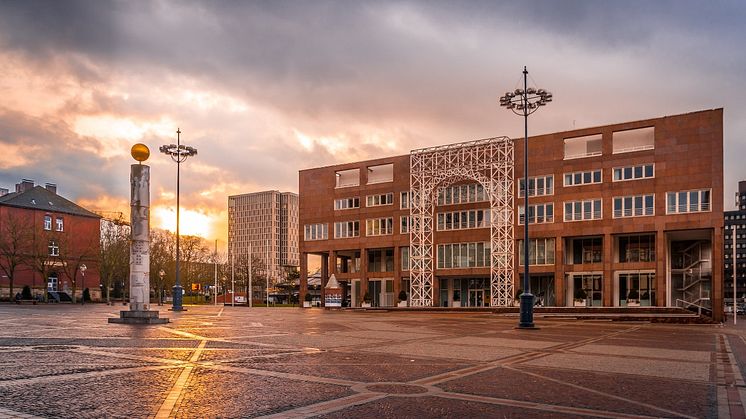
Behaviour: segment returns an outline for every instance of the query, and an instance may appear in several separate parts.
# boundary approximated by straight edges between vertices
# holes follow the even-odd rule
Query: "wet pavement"
[[[0,417],[127,418],[342,417],[567,417],[685,417],[690,418],[745,417],[746,316],[736,325],[680,325],[536,318],[538,330],[515,330],[517,318],[481,313],[339,311],[312,309],[191,306],[183,313],[161,312],[173,322],[162,326],[107,324],[123,306],[87,305],[0,306]]]

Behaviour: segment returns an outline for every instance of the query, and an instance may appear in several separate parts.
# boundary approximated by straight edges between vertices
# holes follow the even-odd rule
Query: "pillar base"
[[[165,324],[169,323],[169,318],[159,318],[159,311],[139,310],[131,310],[124,311],[120,311],[120,318],[109,318],[107,323],[126,324]]]

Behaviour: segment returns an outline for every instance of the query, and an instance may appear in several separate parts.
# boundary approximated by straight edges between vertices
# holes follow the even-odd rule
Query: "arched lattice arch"
[[[482,184],[490,201],[490,229],[491,255],[490,262],[491,306],[509,306],[513,303],[514,242],[513,213],[514,152],[513,141],[506,136],[415,150],[410,153],[410,178],[411,200],[410,213],[412,221],[410,233],[410,262],[411,296],[410,301],[413,306],[433,306],[434,260],[433,238],[434,234],[433,217],[438,188],[466,179],[472,179]]]

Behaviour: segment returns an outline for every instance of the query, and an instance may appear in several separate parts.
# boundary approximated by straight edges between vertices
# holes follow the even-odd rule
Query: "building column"
[[[305,300],[305,296],[308,292],[308,286],[307,257],[307,253],[300,253],[299,268],[300,279],[299,300],[301,305]],[[253,299],[253,289],[251,293]]]
[[[563,237],[557,236],[555,239],[555,260],[554,273],[555,295],[555,301],[556,305],[562,307],[566,306],[566,297],[567,287],[564,268],[565,264],[565,249]]]
[[[668,242],[665,231],[661,230],[657,230],[655,236],[656,268],[655,287],[656,285],[656,305],[663,307],[667,306],[668,296],[669,292],[668,288],[669,280],[669,273],[667,268],[671,257],[669,250]],[[675,300],[670,303],[675,307]]]
[[[613,236],[610,234],[604,234],[602,243],[603,247],[603,293],[602,306],[607,307],[611,307],[615,304],[613,302],[615,284],[614,279],[614,271],[612,270],[613,254]]]
[[[325,297],[325,287],[328,279],[329,271],[329,253],[321,253],[321,267],[320,290],[320,298],[321,306],[324,307]]]
[[[360,307],[362,306],[363,298],[365,294],[368,290],[368,256],[366,247],[360,249],[361,254],[360,273],[360,292],[357,296],[357,306]]]
[[[723,321],[723,311],[724,303],[723,298],[724,292],[723,288],[724,284],[723,271],[724,234],[722,228],[714,228],[711,235],[712,245],[712,278],[711,305],[713,312],[713,319],[716,321]],[[736,270],[737,259],[733,260],[731,264]],[[736,234],[735,228],[731,233]],[[734,301],[737,296],[734,294]]]
[[[398,305],[399,300],[398,299],[399,292],[401,291],[401,247],[394,246],[394,282],[393,286],[394,298],[394,302],[395,306]]]

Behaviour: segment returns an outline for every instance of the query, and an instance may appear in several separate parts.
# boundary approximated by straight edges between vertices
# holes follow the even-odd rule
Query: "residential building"
[[[738,184],[738,190],[736,193],[736,201],[737,209],[732,211],[725,211],[724,216],[725,229],[724,234],[724,294],[726,301],[732,302],[734,293],[733,286],[734,253],[737,278],[736,291],[736,297],[741,302],[746,302],[746,181],[740,181]],[[734,248],[733,236],[735,233],[735,246]]]
[[[301,295],[305,293],[308,255],[320,255],[324,282],[334,273],[351,305],[359,306],[367,296],[373,306],[394,306],[402,289],[413,306],[511,306],[522,284],[523,223],[530,223],[529,259],[531,291],[544,305],[603,307],[659,306],[702,307],[717,319],[722,315],[723,183],[723,141],[722,108],[691,113],[534,136],[529,138],[529,211],[524,210],[523,139],[494,138],[416,150],[406,155],[304,170],[299,173]]]
[[[72,296],[74,290],[76,298],[81,298],[84,289],[89,288],[92,300],[100,300],[98,261],[100,245],[100,216],[57,194],[57,185],[48,183],[44,186],[35,186],[33,181],[24,179],[16,185],[15,192],[3,194],[0,198],[0,296],[11,297],[9,276],[13,275],[13,294],[20,292],[27,284],[32,290],[32,295],[45,299],[48,292]]]
[[[228,201],[228,243],[229,257],[233,257],[235,263],[247,264],[249,252],[256,259],[261,260],[263,265],[268,268],[270,286],[284,279],[287,271],[299,267],[298,240],[298,195],[291,192],[281,192],[273,190],[229,196]]]

